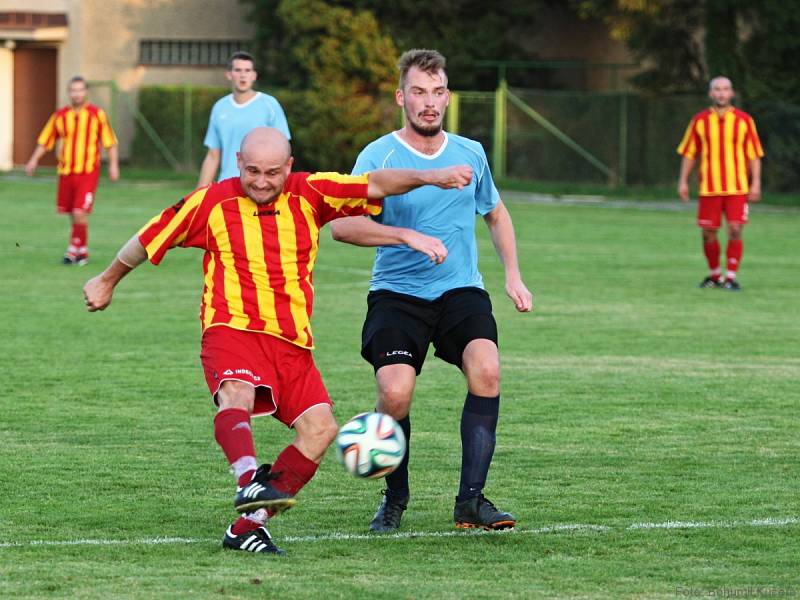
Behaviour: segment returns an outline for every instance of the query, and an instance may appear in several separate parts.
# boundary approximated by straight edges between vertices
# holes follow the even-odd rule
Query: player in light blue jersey
[[[445,191],[424,187],[399,197],[386,197],[382,214],[373,220],[356,216],[335,222],[331,230],[336,240],[364,246],[378,246],[368,300],[368,309],[362,333],[362,356],[374,366],[378,391],[377,410],[392,415],[400,424],[409,442],[411,433],[409,414],[416,378],[420,373],[431,342],[438,357],[462,369],[468,388],[461,419],[462,463],[459,490],[455,500],[454,522],[460,528],[504,529],[516,525],[516,517],[495,507],[483,494],[495,446],[500,394],[500,375],[497,331],[490,300],[479,271],[475,229],[476,214],[486,223],[505,270],[505,290],[519,312],[532,311],[533,300],[520,275],[513,224],[495,186],[481,144],[443,131],[442,124],[449,98],[444,56],[433,50],[409,50],[399,59],[400,85],[396,93],[396,102],[406,110],[404,127],[369,144],[359,156],[353,172],[361,173],[384,167],[426,169],[463,164],[470,165],[474,174],[469,187]],[[403,463],[386,478],[385,494],[369,528],[377,533],[397,530],[410,497],[407,450]]]
[[[197,186],[202,187],[212,183],[219,169],[218,180],[239,176],[236,154],[246,134],[255,128],[263,126],[276,128],[289,139],[291,138],[285,114],[279,103],[273,96],[252,89],[257,77],[253,56],[245,52],[236,52],[230,58],[226,71],[226,77],[231,83],[232,93],[218,100],[213,106],[204,143],[208,150],[203,162]]]

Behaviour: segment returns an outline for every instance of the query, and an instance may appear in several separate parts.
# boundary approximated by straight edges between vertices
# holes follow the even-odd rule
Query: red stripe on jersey
[[[283,337],[290,340],[297,340],[297,329],[291,311],[291,298],[286,289],[286,280],[281,259],[281,249],[278,229],[276,221],[276,214],[270,214],[260,217],[265,259],[269,283],[274,295],[274,304],[279,328]]]
[[[712,166],[714,157],[712,157],[711,135],[710,124],[710,112],[707,111],[702,118],[704,125],[704,137],[702,149],[702,158],[706,161],[705,180],[705,184],[710,194],[714,193],[713,185]],[[704,181],[700,181],[700,186],[702,190]]]
[[[70,136],[72,141],[70,162],[69,163],[69,169],[70,173],[75,173],[75,170],[77,162],[78,146],[77,142],[78,138],[78,130],[80,125],[79,114],[73,112],[67,116],[67,121],[73,122],[73,127]]]
[[[210,234],[208,237],[208,252],[206,256],[211,255],[215,260],[215,268],[213,278],[213,293],[211,299],[212,308],[214,309],[214,315],[211,321],[211,325],[224,324],[228,324],[231,318],[230,311],[227,305],[226,300],[227,296],[225,282],[225,271],[224,267],[218,259],[220,255],[220,250],[216,238]],[[204,260],[204,273],[209,272],[206,270],[207,264]],[[204,289],[204,298],[208,289]]]
[[[307,314],[311,317],[313,309],[313,291],[311,283],[311,278],[309,270],[309,263],[311,259],[310,251],[312,247],[317,247],[318,241],[311,241],[311,235],[306,218],[302,211],[300,201],[290,201],[288,202],[294,221],[298,252],[297,253],[297,263],[299,284],[305,298]],[[310,333],[306,327],[306,332],[311,340]]]
[[[222,211],[234,261],[234,266],[239,283],[243,310],[245,315],[249,318],[248,329],[257,330],[262,330],[266,327],[266,323],[260,316],[256,285],[250,269],[250,261],[246,251],[246,245],[242,220],[238,200],[225,203],[231,208]]]
[[[741,121],[737,118],[734,124],[732,143],[733,151],[731,159],[733,163],[734,173],[736,178],[735,185],[736,189],[747,189],[748,184],[747,180],[743,182],[740,170],[742,166],[740,160],[738,149],[743,141],[740,134],[741,126]]]
[[[714,115],[714,117],[718,123],[719,141],[718,139],[719,153],[718,163],[720,171],[720,180],[721,190],[728,190],[726,159],[728,158],[726,154],[726,137],[725,130],[727,126],[727,119],[718,115]]]

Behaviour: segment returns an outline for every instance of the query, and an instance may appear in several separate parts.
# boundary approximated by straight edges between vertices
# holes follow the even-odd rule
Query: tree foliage
[[[416,0],[327,0],[321,3],[324,11],[348,10],[353,14],[362,14],[367,11],[374,15],[382,30],[390,36],[399,51],[421,47],[437,49],[447,57],[451,88],[456,89],[495,89],[497,82],[493,69],[476,69],[475,62],[479,60],[508,60],[537,58],[528,44],[535,34],[541,8],[551,4],[560,4],[554,0],[508,0],[488,6],[483,0],[440,0],[422,5]],[[282,18],[276,18],[281,0],[241,0],[251,7],[251,17],[257,28],[256,39],[260,58],[266,69],[264,74],[277,85],[303,86],[307,75],[302,60],[295,62],[298,55],[292,50],[297,40],[284,26]],[[305,2],[290,2],[283,5],[290,10],[290,6],[302,6]]]
[[[666,93],[705,91],[710,77],[724,74],[732,79],[742,104],[754,114],[760,126],[766,149],[765,180],[773,189],[800,190],[800,79],[797,75],[797,58],[800,54],[800,0],[616,0],[573,0],[572,5],[580,15],[601,19],[607,23],[613,35],[626,43],[645,68],[632,82],[646,91]]]
[[[392,116],[395,112],[392,101],[397,53],[391,38],[381,31],[373,15],[369,11],[341,8],[320,0],[251,0],[254,19],[265,19],[263,11],[269,8],[268,29],[259,31],[257,52],[271,84],[286,87],[292,100],[284,106],[293,133],[296,158],[300,168],[347,171],[351,168],[356,155],[367,143],[385,132],[393,123]],[[263,36],[264,32],[278,30],[280,34]]]

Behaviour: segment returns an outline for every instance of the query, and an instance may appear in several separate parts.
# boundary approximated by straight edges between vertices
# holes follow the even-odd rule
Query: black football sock
[[[390,474],[385,477],[388,490],[391,494],[395,496],[399,495],[403,496],[409,494],[409,478],[408,467],[410,451],[410,443],[411,431],[410,416],[397,420],[405,436],[406,442],[406,450],[404,458],[398,467]]]
[[[495,397],[486,397],[478,396],[468,392],[466,397],[462,414],[461,425],[462,455],[461,475],[458,495],[456,501],[460,502],[480,495],[485,485],[488,472],[492,459],[496,441],[496,430],[499,412],[499,395]]]

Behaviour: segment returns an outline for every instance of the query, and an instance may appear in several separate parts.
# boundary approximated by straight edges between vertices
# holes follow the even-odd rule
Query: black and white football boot
[[[241,513],[252,512],[261,508],[268,508],[273,514],[277,514],[292,507],[296,504],[296,500],[290,495],[275,489],[270,482],[278,476],[271,472],[271,464],[265,464],[258,467],[251,481],[243,487],[238,487],[234,502],[235,510]]]
[[[257,553],[269,553],[279,555],[285,555],[285,551],[275,546],[269,533],[265,527],[262,526],[255,529],[237,536],[233,534],[230,526],[227,530],[223,539],[223,548],[232,550],[236,550]]]

